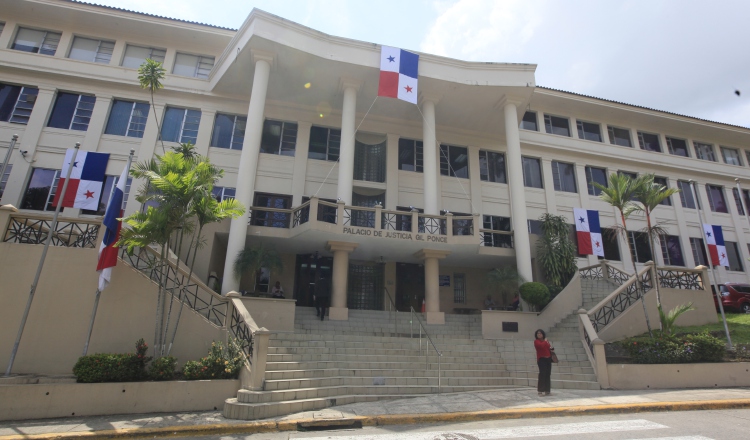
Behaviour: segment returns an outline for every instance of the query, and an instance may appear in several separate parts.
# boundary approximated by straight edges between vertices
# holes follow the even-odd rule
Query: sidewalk
[[[554,390],[551,396],[539,397],[534,389],[524,388],[513,390],[489,391],[436,395],[395,400],[351,404],[257,421],[224,420],[220,412],[79,417],[13,422],[0,422],[0,440],[39,438],[68,438],[159,437],[179,435],[188,436],[285,431],[297,430],[298,426],[327,425],[351,426],[360,424],[364,426],[471,421],[482,420],[659,411],[741,408],[750,408],[750,388],[618,391]]]

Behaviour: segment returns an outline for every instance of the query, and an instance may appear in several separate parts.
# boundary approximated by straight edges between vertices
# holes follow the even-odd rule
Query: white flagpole
[[[19,136],[15,133],[13,136],[7,152],[1,167],[0,168],[0,183],[4,175],[12,153],[15,147],[17,140]]]
[[[101,289],[97,288],[95,295],[95,299],[91,316],[85,344],[82,355],[86,357],[92,333],[98,306],[99,298],[100,300]],[[126,180],[130,169],[135,149],[131,149],[126,166],[124,175]]]
[[[35,292],[46,257],[47,252],[57,225],[57,221],[70,178],[71,172],[81,144],[77,142],[74,148],[74,152],[71,161],[68,166],[68,169],[64,183],[58,199],[58,203],[52,220],[35,276],[31,286],[28,299],[15,342],[13,347],[8,366],[5,373],[5,377],[9,377],[11,373],[13,365],[24,329]]]
[[[715,295],[718,302],[730,351],[733,348],[721,298],[720,289],[713,270],[713,266],[711,261],[707,261],[708,269],[710,275],[712,287],[715,285]],[[700,225],[702,232],[702,240],[706,257],[710,260],[710,252],[706,241],[705,232],[703,225],[705,224],[703,218],[701,205],[699,202],[699,195],[696,181],[692,179],[688,182],[691,184],[693,191],[699,216]]]

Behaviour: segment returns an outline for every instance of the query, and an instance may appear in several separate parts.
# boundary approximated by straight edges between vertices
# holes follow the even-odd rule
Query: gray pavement
[[[750,388],[615,391],[611,390],[554,390],[551,396],[539,397],[534,389],[525,388],[513,390],[496,390],[449,394],[343,405],[316,411],[304,412],[265,420],[271,422],[290,422],[308,420],[344,419],[354,417],[404,416],[390,421],[394,423],[417,423],[407,415],[434,415],[433,422],[439,422],[441,413],[448,417],[457,413],[508,410],[527,411],[537,409],[546,414],[559,416],[569,414],[577,409],[610,407],[614,412],[648,411],[648,404],[683,402],[703,402],[702,409],[713,409],[717,403],[746,400],[750,408]],[[170,414],[147,414],[77,417],[55,419],[0,422],[0,437],[52,434],[65,435],[102,433],[123,430],[148,430],[152,434],[156,431],[174,428],[190,429],[210,426],[214,430],[238,428],[249,421],[223,419],[221,412],[207,412]]]

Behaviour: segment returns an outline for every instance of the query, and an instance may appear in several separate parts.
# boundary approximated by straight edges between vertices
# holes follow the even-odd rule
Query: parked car
[[[734,283],[725,283],[718,286],[722,300],[722,304],[725,309],[734,309],[746,313],[750,312],[750,284]],[[713,295],[715,305],[718,311],[718,303],[716,295]]]

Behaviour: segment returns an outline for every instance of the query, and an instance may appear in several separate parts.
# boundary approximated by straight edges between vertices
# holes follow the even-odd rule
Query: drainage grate
[[[335,420],[330,420],[322,419],[324,420],[300,422],[297,423],[297,430],[302,432],[317,431],[339,430],[346,429],[362,429],[362,420],[349,420],[345,419]]]

